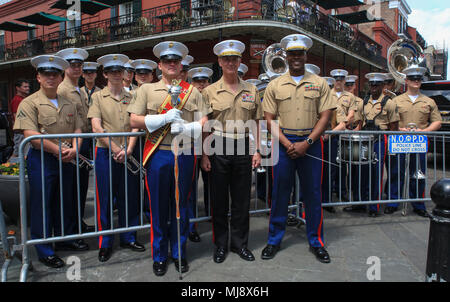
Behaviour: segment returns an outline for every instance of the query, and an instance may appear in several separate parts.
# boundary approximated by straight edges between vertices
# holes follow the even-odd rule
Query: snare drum
[[[374,152],[374,147],[375,139],[373,135],[349,134],[345,134],[340,136],[338,147],[337,157],[336,159],[338,163],[348,163],[354,165],[360,165],[372,163],[376,161],[376,156]]]

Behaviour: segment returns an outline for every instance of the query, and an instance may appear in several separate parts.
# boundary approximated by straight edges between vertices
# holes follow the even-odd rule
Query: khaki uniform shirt
[[[59,95],[57,95],[58,107],[55,106],[47,97],[41,89],[33,94],[24,99],[19,105],[14,126],[14,130],[31,130],[36,131],[42,134],[69,134],[74,133],[76,129],[81,129],[83,122],[78,114],[75,104]],[[72,139],[64,139],[60,141],[72,144]],[[56,144],[59,144],[59,140],[57,139],[51,141]]]
[[[380,114],[381,106],[381,102],[385,96],[384,94],[381,94],[374,104],[371,96],[369,100],[364,107],[364,114],[365,118],[364,123],[365,124],[367,120],[372,120],[376,117],[375,121],[375,125],[379,127],[382,130],[388,130],[390,123],[398,122],[400,119],[397,107],[395,102],[391,99],[388,100],[385,105],[382,112]]]
[[[336,96],[337,100],[336,99],[337,104],[336,113],[336,121],[338,125],[342,122],[348,122],[348,118],[347,118],[350,110],[354,110],[355,112],[357,111],[356,102],[355,96],[351,93],[346,91],[343,91],[339,97],[337,93],[333,87],[332,93]]]
[[[162,80],[156,83],[147,83],[142,85],[136,92],[136,94],[131,104],[127,109],[129,113],[133,113],[137,115],[148,115],[146,114],[154,115],[158,114],[158,110],[168,95],[168,88]],[[187,122],[199,121],[203,117],[212,112],[210,106],[206,103],[198,90],[194,87],[185,105],[182,110],[181,118]],[[171,143],[174,137],[169,131],[160,145],[167,146],[171,146]],[[200,118],[193,114],[200,112]]]
[[[291,134],[295,134],[300,136],[309,134],[315,126],[319,119],[319,114],[327,110],[332,110],[336,108],[336,100],[331,96],[330,89],[326,81],[317,75],[306,72],[304,78],[297,84],[288,73],[270,82],[267,87],[264,95],[263,108],[264,112],[274,114],[279,121],[280,128],[286,133]]]
[[[76,104],[78,113],[83,121],[83,125],[82,130],[83,133],[87,133],[92,132],[90,124],[87,118],[87,114],[89,107],[87,103],[83,101],[80,87],[73,86],[70,82],[70,80],[66,77],[63,81],[58,87],[57,93],[67,99]]]
[[[223,125],[221,131],[226,132],[226,121],[243,121],[244,123],[250,120],[259,120],[263,118],[262,108],[258,90],[254,85],[239,79],[239,84],[236,92],[231,91],[226,85],[222,77],[218,82],[212,84],[203,90],[203,96],[205,100],[212,107],[212,116],[209,118],[218,121]],[[234,132],[239,133],[243,133],[238,129],[234,129]],[[245,133],[249,131],[248,127],[245,127]]]
[[[354,122],[361,121],[363,120],[363,110],[364,100],[360,98],[355,96],[355,106],[356,108]]]
[[[127,109],[131,102],[132,99],[131,94],[122,89],[119,99],[114,98],[111,94],[109,88],[105,87],[104,89],[93,94],[92,99],[92,104],[88,113],[88,118],[97,118],[101,119],[101,123],[104,130],[108,133],[131,132],[130,119]],[[115,137],[111,139],[119,146],[125,145],[125,137]],[[97,140],[97,147],[105,148],[109,148],[109,144],[104,144],[99,140]]]
[[[402,94],[393,99],[397,106],[400,117],[399,127],[404,128],[410,123],[415,123],[419,129],[423,129],[428,127],[430,123],[438,121],[442,121],[442,117],[434,100],[420,93],[419,96],[413,103],[407,93]]]

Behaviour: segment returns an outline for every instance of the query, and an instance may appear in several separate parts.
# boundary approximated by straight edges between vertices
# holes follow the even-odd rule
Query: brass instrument
[[[404,84],[406,76],[402,72],[404,69],[415,66],[418,66],[425,60],[422,47],[418,44],[412,40],[408,39],[399,39],[393,43],[390,47],[388,51],[387,60],[389,72],[391,73],[396,81],[401,84]]]
[[[94,168],[94,161],[89,159],[82,155],[83,154],[78,153],[79,161],[79,168],[83,168],[90,169]],[[72,146],[70,143],[63,142],[62,141],[61,146],[71,150]],[[76,166],[77,166],[77,162],[76,159],[73,159],[69,162],[71,163]]]
[[[274,43],[266,48],[263,54],[262,59],[262,65],[264,70],[266,74],[271,80],[288,72],[289,68],[286,57],[286,51],[282,48],[280,43]]]
[[[138,160],[132,155],[127,155],[127,168],[132,174],[136,175],[140,173],[141,168],[142,168],[143,174],[146,175],[146,170],[144,169],[143,168]],[[125,146],[126,145],[121,145],[121,149],[125,151],[126,153]],[[114,157],[114,154],[113,155]]]

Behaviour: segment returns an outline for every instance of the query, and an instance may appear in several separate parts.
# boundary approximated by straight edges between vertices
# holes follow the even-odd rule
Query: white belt
[[[241,139],[249,137],[249,134],[247,133],[228,133],[217,130],[216,129],[213,133],[213,135],[214,135],[227,138],[234,139]]]

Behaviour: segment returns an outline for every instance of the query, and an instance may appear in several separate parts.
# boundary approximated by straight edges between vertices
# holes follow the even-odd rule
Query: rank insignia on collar
[[[243,102],[247,102],[254,103],[255,101],[255,99],[253,95],[249,94],[243,94],[242,96],[242,100]]]

